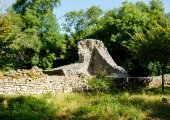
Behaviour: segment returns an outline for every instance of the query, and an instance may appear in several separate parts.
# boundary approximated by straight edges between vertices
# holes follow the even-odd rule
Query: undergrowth
[[[91,86],[90,86],[92,90],[87,92],[81,93],[68,93],[59,94],[55,96],[50,94],[48,94],[37,96],[20,96],[16,97],[10,96],[0,96],[0,120],[141,120],[145,119],[147,120],[158,119],[162,119],[166,120],[170,119],[170,103],[162,103],[161,100],[162,100],[161,89],[159,88],[151,88],[145,89],[144,93],[131,93],[127,92],[113,91],[114,86],[110,87],[112,81],[108,80],[104,81],[103,82],[101,78],[99,81],[90,81]],[[166,87],[165,97],[170,99],[170,88]]]

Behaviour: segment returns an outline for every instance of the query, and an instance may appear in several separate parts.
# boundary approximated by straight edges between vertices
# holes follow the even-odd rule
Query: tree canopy
[[[150,50],[153,42],[159,43],[161,38],[168,30],[170,17],[169,13],[164,13],[163,4],[161,0],[151,0],[148,5],[145,2],[139,1],[135,3],[124,1],[121,7],[112,9],[104,12],[99,6],[93,6],[85,10],[71,11],[64,15],[64,21],[62,26],[65,31],[64,35],[60,33],[60,27],[53,12],[54,8],[60,7],[60,0],[17,0],[9,10],[5,13],[0,15],[0,65],[1,69],[29,68],[35,65],[45,69],[71,63],[77,61],[77,50],[76,46],[77,42],[83,39],[90,38],[98,39],[103,41],[109,52],[117,64],[125,68],[131,76],[139,76],[158,75],[161,71],[156,68],[160,68],[159,62],[156,57],[150,56],[156,61],[148,60],[150,62],[141,62],[142,58],[142,53],[137,55],[138,52],[145,52],[139,50],[138,44],[143,45],[144,43],[139,44],[139,39],[137,42],[137,37],[141,37],[148,45],[148,50],[144,49],[145,51],[149,50],[154,52],[159,49],[154,50]],[[165,54],[161,54],[163,58],[169,59],[169,54],[167,50]],[[166,72],[170,71],[170,66],[167,60],[167,68]],[[162,45],[162,49],[168,47],[164,42]],[[152,41],[153,35],[155,40],[154,42]]]
[[[6,61],[6,64],[11,64],[13,65],[9,67],[24,68],[24,67],[28,68],[34,65],[36,65],[43,68],[49,68],[53,66],[57,59],[61,59],[63,58],[62,54],[64,54],[65,50],[64,37],[63,35],[59,33],[59,26],[53,13],[54,8],[58,6],[59,2],[59,0],[24,0],[26,1],[17,0],[15,4],[14,3],[13,8],[10,13],[11,14],[18,16],[18,19],[20,19],[21,23],[19,26],[17,26],[20,32],[12,36],[14,37],[10,39],[10,45],[6,46],[12,52],[5,52],[7,57],[8,56],[12,56],[14,57],[9,60],[11,61]],[[6,32],[4,32],[2,37],[4,37],[3,40],[9,39],[9,38],[14,32],[12,31],[14,28],[12,24],[12,21],[15,25],[16,20],[14,23],[12,19],[8,21],[1,27],[4,27]],[[7,15],[7,17],[13,16],[11,15]],[[6,24],[10,26],[5,27]],[[3,20],[0,21],[3,22]],[[14,54],[15,56],[12,55]]]
[[[121,7],[110,10],[105,12],[101,11],[99,7],[94,6],[86,10],[74,11],[72,11],[68,13],[64,16],[65,20],[64,28],[67,31],[71,38],[75,39],[75,42],[86,38],[93,38],[102,40],[112,56],[115,61],[120,65],[124,67],[128,71],[130,75],[135,76],[146,76],[152,73],[152,67],[147,67],[147,65],[145,65],[141,64],[139,59],[134,57],[133,58],[132,52],[128,49],[129,45],[129,44],[132,40],[132,36],[143,31],[144,29],[148,29],[149,25],[155,22],[161,22],[162,16],[165,16],[162,0],[151,0],[149,4],[143,3],[145,2],[140,1],[136,3],[128,2],[123,2]],[[86,17],[89,13],[95,15],[91,15],[93,16],[96,15],[94,24],[91,24],[91,18]]]
[[[152,62],[155,63],[159,63],[162,75],[162,91],[164,94],[164,74],[168,64],[170,61],[170,22],[166,20],[165,20],[160,23],[150,24],[148,29],[140,33],[136,33],[133,37],[133,39],[129,48],[132,52],[134,55],[136,57],[142,61],[143,61],[146,63]]]

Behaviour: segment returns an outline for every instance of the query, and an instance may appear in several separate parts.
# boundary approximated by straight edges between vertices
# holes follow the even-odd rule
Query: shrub
[[[144,92],[144,90],[145,90],[148,83],[148,81],[144,79],[140,78],[132,78],[127,80],[126,78],[108,78],[104,77],[106,78],[93,78],[88,80],[89,88],[90,91],[97,92],[116,92],[120,91],[118,92],[123,92],[123,91],[139,93]]]
[[[93,79],[89,79],[88,82],[90,91],[97,92],[111,92],[113,89],[114,84],[113,83],[113,78],[91,78]]]

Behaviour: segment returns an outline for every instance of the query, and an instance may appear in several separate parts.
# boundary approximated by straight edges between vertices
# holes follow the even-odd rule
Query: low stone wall
[[[154,76],[156,77],[152,76],[154,77],[135,77],[119,78],[113,78],[114,80],[115,87],[119,89],[119,90],[123,90],[136,91],[140,90],[145,87],[156,87],[161,85],[162,83],[162,77],[160,76]],[[164,75],[165,81],[165,85],[168,86],[170,85],[170,74],[166,74]]]
[[[49,93],[56,94],[64,92],[81,91],[89,90],[87,81],[85,78],[83,78],[76,76],[66,76],[48,75],[44,74],[39,68],[35,67],[34,67],[30,70],[21,70],[11,71],[7,73],[0,76],[0,95],[25,95],[44,94]],[[147,86],[156,86],[161,85],[161,76],[156,76],[158,77],[138,77],[118,78],[113,78],[115,86],[113,86],[121,90],[127,90],[134,91]],[[166,85],[170,85],[170,74],[166,74],[164,75],[165,79],[165,83]]]
[[[0,95],[21,95],[38,94],[43,94],[48,93],[57,94],[63,92],[81,91],[88,89],[86,81],[79,78],[73,78],[75,77],[70,78],[57,76],[44,76],[46,77],[38,78],[31,78],[13,79],[1,79],[0,82]]]
[[[161,76],[149,77],[153,80],[150,82],[150,86],[160,85],[162,82],[162,76],[160,75]],[[164,78],[165,82],[164,80],[165,84],[166,85],[170,85],[170,74],[164,74]]]
[[[33,69],[27,70],[23,70],[9,71],[8,73],[2,74],[1,73],[0,80],[0,95],[24,95],[43,94],[48,93],[57,94],[63,92],[82,91],[88,89],[87,81],[81,78],[72,76],[72,77],[63,76],[59,76],[55,75],[50,76],[43,73],[42,72],[39,68],[35,67],[31,68]]]
[[[148,77],[130,77],[128,78],[114,78],[114,80],[115,88],[119,90],[123,90],[134,91],[142,90],[142,88],[149,86],[150,86],[151,81],[152,83],[152,78]]]

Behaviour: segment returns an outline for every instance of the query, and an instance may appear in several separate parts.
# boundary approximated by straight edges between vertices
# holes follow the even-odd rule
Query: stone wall
[[[133,91],[133,92],[141,90],[146,87],[149,86],[153,79],[149,77],[129,77],[127,78],[115,78],[114,80],[114,84],[115,86],[114,87],[119,90],[124,90]]]
[[[158,86],[162,84],[162,76],[160,75],[161,76],[156,76],[150,77],[151,81],[149,84],[149,86]],[[170,85],[170,74],[164,74],[164,79],[165,81],[164,80],[165,85]]]
[[[34,78],[29,77],[17,78],[7,77],[7,76],[2,79],[0,79],[0,95],[27,95],[44,94],[49,93],[56,94],[64,92],[81,91],[89,90],[88,89],[88,85],[87,81],[83,78],[76,77],[56,76],[57,75],[49,76],[45,75],[42,77],[32,77]],[[142,88],[148,86],[156,86],[161,85],[161,80],[160,76],[156,77],[139,77],[119,78],[113,78],[114,82],[116,86],[114,86],[120,90],[127,90],[134,91]],[[165,83],[166,85],[170,85],[170,75],[165,75]]]
[[[162,82],[162,80],[161,76],[155,76],[151,77],[135,77],[119,78],[113,78],[115,86],[117,89],[122,90],[137,91],[143,89],[141,88],[150,87],[156,87],[161,86]],[[170,74],[165,74],[164,76],[165,80],[165,84],[166,86],[170,86]]]
[[[34,67],[30,70],[21,70],[11,71],[2,75],[1,73],[0,78],[0,95],[25,95],[44,94],[49,93],[56,94],[64,92],[81,91],[89,90],[87,80],[82,76],[68,76],[48,75],[44,74],[39,68],[35,67]],[[113,78],[115,85],[115,87],[120,89],[123,90],[129,90],[134,91],[147,86],[157,86],[161,85],[161,76],[156,76],[158,77],[135,77],[117,78]],[[165,83],[166,85],[170,85],[170,74],[165,74]]]
[[[87,82],[88,81],[81,79],[83,78],[75,77],[58,76],[52,75],[54,76],[49,76],[42,73],[41,72],[34,69],[30,70],[23,70],[11,71],[7,74],[4,74],[3,77],[0,78],[0,95],[27,95],[32,94],[30,95],[37,94],[42,94],[49,93],[56,94],[64,92],[81,91],[88,89]],[[34,76],[29,76],[29,74],[31,74]],[[31,72],[34,71],[33,73]]]
[[[87,89],[87,83],[86,81],[79,78],[70,78],[55,76],[45,76],[47,77],[37,78],[31,78],[13,79],[1,79],[0,82],[0,95],[21,95],[38,94],[42,94],[49,93],[56,94],[64,92],[81,91],[82,91],[85,89]]]

